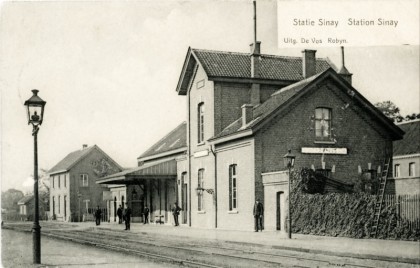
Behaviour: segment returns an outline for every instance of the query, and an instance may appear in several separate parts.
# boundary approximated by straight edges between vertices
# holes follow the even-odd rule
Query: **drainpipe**
[[[215,175],[214,173],[215,178],[214,189],[215,187],[214,191],[215,207],[215,229],[217,229],[218,225],[218,219],[217,214],[218,216],[217,195],[217,155],[215,151],[215,147],[213,150],[213,144],[212,146],[211,144],[210,149],[214,157],[215,164],[214,165],[214,169]]]
[[[188,147],[187,151],[188,163],[188,179],[189,183],[188,188],[189,188],[188,195],[189,221],[189,225],[191,228],[191,175],[192,177],[191,170],[191,133],[190,129],[191,121],[191,105],[190,92],[188,92]]]

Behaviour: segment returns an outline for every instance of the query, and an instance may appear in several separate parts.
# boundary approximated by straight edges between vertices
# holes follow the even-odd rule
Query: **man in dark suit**
[[[131,216],[132,213],[130,207],[129,209],[128,203],[126,203],[126,207],[124,211],[124,217],[126,229],[124,230],[130,230],[130,226]]]
[[[260,230],[262,231],[262,221],[264,210],[263,206],[259,199],[256,199],[256,201],[254,205],[253,213],[255,221],[255,232],[259,232],[257,231]]]
[[[182,209],[178,206],[177,202],[175,202],[173,207],[172,208],[172,212],[174,217],[175,225],[175,226],[179,226],[178,217],[179,213]]]
[[[94,214],[96,222],[96,225],[100,225],[100,223],[102,212],[99,207],[98,205],[97,208]]]
[[[150,210],[149,209],[147,206],[147,204],[144,208],[143,214],[144,216],[144,224],[149,223],[149,220],[148,219]]]
[[[121,205],[119,205],[119,207],[117,211],[117,215],[119,220],[118,223],[121,224],[122,222],[123,211]]]

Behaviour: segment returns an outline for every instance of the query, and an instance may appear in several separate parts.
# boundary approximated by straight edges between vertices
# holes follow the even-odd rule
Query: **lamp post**
[[[42,124],[43,118],[44,109],[46,102],[41,99],[38,95],[38,90],[34,89],[33,91],[33,96],[24,103],[27,108],[28,124],[32,124],[33,128],[32,134],[34,137],[34,197],[35,201],[34,214],[34,221],[32,229],[33,239],[33,264],[41,264],[41,234],[39,222],[39,207],[38,184],[38,167],[37,144],[37,134],[39,130],[39,126]]]
[[[291,239],[292,237],[292,229],[291,210],[291,200],[290,202],[291,196],[291,170],[294,166],[295,159],[295,155],[292,154],[290,149],[289,149],[287,154],[284,155],[284,163],[286,167],[287,167],[289,172],[288,191],[288,220],[289,224],[288,233],[288,238]]]

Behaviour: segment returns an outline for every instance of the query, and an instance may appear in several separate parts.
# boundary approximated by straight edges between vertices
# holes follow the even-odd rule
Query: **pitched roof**
[[[224,77],[247,78],[251,78],[251,58],[249,53],[227,52],[196,49],[192,49],[193,54],[197,57],[209,77]],[[303,79],[302,70],[302,57],[291,57],[272,55],[261,54],[260,59],[260,77],[261,79],[298,81]],[[331,65],[327,59],[319,58],[316,61],[316,73],[322,72],[331,67]]]
[[[176,150],[181,149],[187,146],[187,123],[184,121],[174,129],[147,150],[141,155],[137,158],[143,158],[161,154]]]
[[[416,154],[420,153],[420,120],[414,120],[410,121],[398,124],[398,126],[405,132],[404,139],[393,142],[393,155],[396,156],[405,155]]]
[[[17,204],[19,205],[23,205],[27,203],[33,199],[34,197],[34,195],[27,195],[25,196],[21,199],[19,200]]]
[[[249,123],[246,127],[246,129],[251,128],[270,114],[293,96],[308,85],[312,81],[323,73],[318,74],[288,86],[281,89],[272,94],[270,98],[266,101],[253,109],[253,116],[255,119]],[[228,126],[217,135],[213,138],[218,138],[224,136],[232,134],[242,129],[242,119],[240,118]]]
[[[254,120],[250,121],[246,126],[242,126],[242,118],[240,118],[235,121],[210,140],[214,140],[226,136],[237,133],[241,131],[250,129],[254,131],[257,126],[264,122],[268,122],[273,114],[287,106],[306,92],[316,84],[328,77],[331,77],[337,81],[343,83],[344,87],[348,87],[354,95],[353,97],[363,104],[364,108],[368,109],[378,120],[380,122],[387,126],[391,134],[397,139],[402,137],[403,132],[396,126],[385,116],[379,111],[339,75],[331,68],[330,68],[323,72],[283,88],[272,94],[270,98],[265,102],[253,109],[253,116]]]
[[[226,78],[255,79],[251,77],[251,57],[249,53],[230,52],[222,51],[217,51],[189,48],[177,86],[177,92],[180,94],[185,94],[190,80],[195,72],[194,67],[197,61],[201,64],[210,80],[217,78]],[[295,82],[304,79],[302,67],[302,57],[294,57],[260,54],[260,71],[258,80],[265,80],[289,82]],[[337,69],[335,65],[330,62],[328,58],[316,58],[316,74],[331,68]]]
[[[95,149],[106,155],[106,153],[101,150],[97,145],[93,145],[93,146],[85,148],[85,149],[78,150],[68,154],[68,155],[47,172],[49,174],[53,174],[55,173],[68,171],[70,169],[81,160],[86,156],[93,150]],[[114,162],[115,165],[122,171],[122,167],[108,156],[109,159]]]

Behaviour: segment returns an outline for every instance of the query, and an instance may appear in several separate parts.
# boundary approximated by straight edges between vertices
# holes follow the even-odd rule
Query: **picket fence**
[[[411,230],[420,229],[420,193],[415,195],[384,195],[384,205],[390,207],[395,206],[399,219],[407,222]]]

